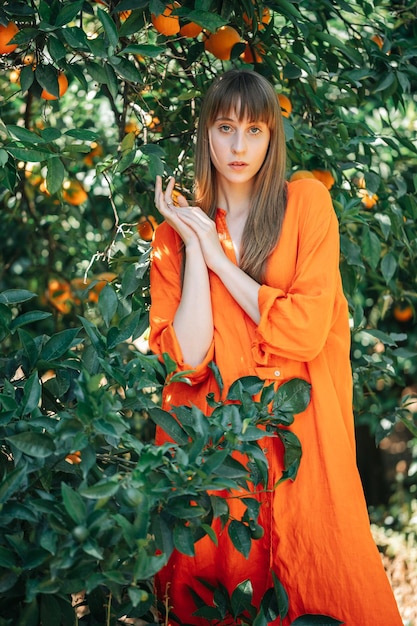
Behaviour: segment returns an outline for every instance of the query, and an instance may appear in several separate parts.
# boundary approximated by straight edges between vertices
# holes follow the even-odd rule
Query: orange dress
[[[271,569],[277,574],[289,596],[290,611],[282,626],[287,626],[299,615],[313,613],[330,615],[350,626],[401,626],[402,622],[378,552],[370,532],[368,514],[356,465],[352,399],[352,381],[350,361],[350,336],[347,303],[343,293],[339,268],[339,241],[338,224],[329,193],[320,182],[308,179],[289,183],[287,209],[279,242],[268,261],[265,281],[259,292],[260,323],[256,326],[231,296],[215,274],[210,275],[215,335],[206,358],[194,371],[191,386],[181,383],[168,384],[164,391],[164,407],[195,404],[209,413],[205,395],[218,391],[208,363],[215,360],[227,389],[233,381],[244,375],[257,375],[266,381],[281,383],[293,377],[305,378],[312,384],[311,402],[305,412],[296,416],[293,429],[301,440],[303,455],[296,480],[283,482],[273,493],[262,494],[259,521],[265,530],[264,538],[253,541],[249,558],[245,559],[234,547],[227,534],[218,528],[218,547],[207,537],[197,542],[195,558],[174,552],[167,566],[157,575],[156,587],[162,599],[169,584],[170,604],[183,623],[198,625],[208,623],[192,616],[195,607],[188,585],[205,598],[208,594],[196,577],[204,578],[214,585],[221,582],[230,592],[241,582],[250,577],[254,591],[253,601],[256,605],[272,584]],[[156,353],[167,352],[178,364],[179,370],[191,368],[184,362],[172,323],[181,295],[179,237],[165,222],[156,230],[151,271],[151,324],[150,347]],[[269,480],[271,487],[282,474],[282,449],[278,439],[265,438],[262,442],[269,464]],[[223,210],[219,209],[216,218],[217,230],[225,252],[231,260],[236,261]],[[169,438],[158,428],[157,444]]]

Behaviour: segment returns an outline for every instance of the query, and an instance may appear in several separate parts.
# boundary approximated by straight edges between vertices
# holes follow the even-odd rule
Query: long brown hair
[[[234,112],[240,121],[246,118],[252,121],[260,121],[266,124],[270,131],[270,142],[265,159],[256,177],[250,209],[246,222],[242,238],[240,267],[257,281],[262,282],[268,257],[278,242],[285,213],[287,199],[285,175],[286,165],[286,146],[282,118],[277,96],[271,84],[262,76],[250,70],[229,70],[216,79],[209,88],[203,100],[198,123],[195,164],[195,202],[213,219],[217,208],[217,196],[216,171],[211,162],[208,130],[219,116]]]

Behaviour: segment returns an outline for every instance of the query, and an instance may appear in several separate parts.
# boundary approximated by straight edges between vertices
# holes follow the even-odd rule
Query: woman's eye
[[[231,126],[224,124],[219,127],[219,129],[220,131],[226,133],[231,132]]]
[[[261,131],[262,130],[258,127],[251,127],[249,130],[250,134],[255,134],[253,135],[260,133]]]

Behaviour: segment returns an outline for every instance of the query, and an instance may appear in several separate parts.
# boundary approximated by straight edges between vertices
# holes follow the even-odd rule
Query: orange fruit
[[[78,277],[75,278],[71,279],[70,283],[71,291],[72,289],[72,295],[74,303],[78,305],[81,304],[81,301],[73,292],[82,292],[87,289],[92,280]]]
[[[156,132],[161,132],[162,130],[162,125],[160,120],[157,116],[153,116],[149,122],[145,125],[151,130],[153,130]]]
[[[92,302],[98,302],[99,295],[105,286],[117,278],[117,274],[110,272],[102,272],[95,277],[96,282],[90,290],[88,299]]]
[[[203,31],[202,27],[192,21],[181,26],[180,31],[179,30],[180,35],[189,38],[195,38]]]
[[[0,55],[6,55],[11,53],[17,48],[17,44],[9,44],[9,43],[19,31],[17,25],[13,22],[9,22],[7,26],[1,25],[0,23]]]
[[[378,201],[379,197],[375,194],[370,193],[367,189],[362,188],[358,190],[357,194],[361,199],[362,204],[363,204],[366,209],[372,209]]]
[[[381,50],[383,48],[384,42],[383,38],[380,35],[376,34],[372,36],[371,39]]]
[[[247,43],[244,52],[239,56],[244,62],[249,64],[258,63],[258,64],[263,62],[262,56],[265,52],[264,47],[260,44],[251,44]]]
[[[393,311],[393,315],[396,320],[402,323],[408,322],[413,318],[414,314],[413,309],[409,302],[405,300],[403,300],[394,305]]]
[[[334,186],[335,180],[333,176],[329,170],[315,169],[312,172],[315,178],[321,181],[326,187],[329,190]]]
[[[315,179],[314,175],[311,171],[307,170],[296,170],[290,177],[290,182],[291,182],[298,180],[311,178],[309,179]]]
[[[65,202],[73,206],[78,206],[84,203],[88,199],[88,195],[81,182],[77,180],[68,180],[64,182],[62,196]]]
[[[15,69],[10,72],[10,74],[9,79],[11,83],[16,84],[18,84],[20,81],[20,69],[18,68]]]
[[[209,34],[204,43],[205,50],[211,53],[217,58],[221,60],[230,60],[232,49],[235,45],[241,41],[240,34],[232,27],[228,25],[219,28],[216,32]]]
[[[76,451],[75,453],[69,454],[65,457],[65,461],[71,464],[77,464],[81,463],[82,460],[80,451]]]
[[[124,130],[126,134],[132,132],[136,135],[138,135],[140,133],[140,129],[137,123],[133,121],[128,121],[125,126]]]
[[[257,24],[257,29],[260,30],[264,29],[266,25],[270,22],[271,18],[270,11],[268,7],[264,7],[262,11],[262,15],[260,21],[258,11],[255,11],[255,15]],[[246,24],[251,27],[253,22],[251,18],[246,14],[248,13],[243,13],[243,19]]]
[[[23,64],[26,65],[31,65],[34,63],[35,59],[35,55],[32,53],[27,53],[23,55],[22,60]]]
[[[288,118],[292,111],[292,104],[290,100],[286,95],[282,94],[278,94],[277,98],[281,108],[281,113],[283,116]]]
[[[87,154],[85,156],[83,160],[86,165],[90,167],[92,167],[96,158],[96,157],[100,157],[103,153],[103,150],[101,146],[95,142],[92,142],[91,147],[91,151]]]
[[[141,216],[138,221],[137,228],[138,233],[141,238],[146,241],[152,241],[155,230],[158,224],[155,218],[151,215],[148,216]]]
[[[179,33],[180,29],[179,17],[171,15],[172,11],[180,4],[174,2],[173,4],[167,5],[163,13],[159,15],[151,14],[151,20],[154,27],[158,32],[166,36],[171,36]]]
[[[39,186],[39,190],[43,193],[49,196],[50,194],[47,188],[46,179],[44,179],[42,178],[40,183]]]
[[[69,283],[67,281],[55,279],[51,279],[48,283],[48,287],[46,293],[46,298],[58,311],[64,314],[69,313],[71,309],[71,291]]]
[[[65,94],[68,88],[68,80],[64,73],[59,73],[58,75],[59,97],[60,97]],[[51,94],[45,89],[43,89],[41,93],[41,98],[45,99],[46,100],[55,100],[58,98],[57,97]]]
[[[120,20],[123,21],[127,20],[129,16],[130,16],[132,11],[130,10],[120,11],[119,16]]]

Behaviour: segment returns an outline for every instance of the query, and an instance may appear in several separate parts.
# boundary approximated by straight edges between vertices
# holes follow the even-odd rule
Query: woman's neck
[[[253,185],[251,184],[241,184],[237,185],[223,184],[220,182],[217,189],[217,206],[225,210],[230,217],[239,218],[248,214],[250,207]]]

